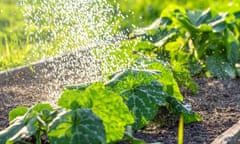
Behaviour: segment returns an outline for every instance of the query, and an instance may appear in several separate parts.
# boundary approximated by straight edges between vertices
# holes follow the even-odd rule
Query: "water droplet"
[[[119,40],[124,39],[126,36],[121,32],[116,31],[116,27],[124,16],[119,10],[119,8],[115,8],[105,0],[25,0],[21,0],[21,4],[24,8],[24,15],[27,26],[26,30],[26,34],[30,36],[29,40],[35,44],[36,42],[34,51],[32,52],[35,56],[47,59],[51,63],[41,70],[45,78],[46,78],[53,83],[46,88],[52,96],[50,98],[59,96],[62,86],[67,85],[94,81],[100,79],[106,79],[99,75],[100,68],[102,73],[112,73],[116,71],[122,70],[130,65],[131,59],[121,59],[123,58],[115,53],[125,50],[121,48]],[[52,62],[48,59],[53,56],[51,51],[55,51],[56,55],[61,55],[61,57],[57,58]],[[123,56],[128,57],[128,52],[125,52]],[[117,62],[120,65],[116,65]]]

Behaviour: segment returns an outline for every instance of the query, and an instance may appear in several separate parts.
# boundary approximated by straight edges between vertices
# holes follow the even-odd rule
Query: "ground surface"
[[[202,118],[202,122],[185,125],[184,143],[189,144],[208,144],[212,142],[215,138],[229,128],[238,121],[240,120],[240,79],[230,80],[219,80],[213,79],[199,78],[194,80],[199,84],[199,91],[197,95],[194,95],[183,90],[183,93],[185,97],[185,101],[191,104],[194,111],[198,113]],[[146,130],[140,131],[135,133],[135,136],[146,140],[150,142],[162,141],[168,144],[172,144],[177,143],[177,123],[175,126],[167,127],[153,127]]]
[[[198,113],[202,117],[203,121],[202,122],[185,125],[184,143],[189,144],[201,144],[205,143],[207,144],[214,140],[215,138],[229,128],[240,119],[240,79],[230,80],[221,80],[201,78],[194,79],[199,86],[199,91],[197,95],[193,95],[185,90],[182,90],[186,101],[192,105],[194,111]],[[21,70],[7,76],[0,73],[0,131],[8,125],[7,117],[9,110],[10,110],[18,105],[23,105],[30,106],[35,103],[42,101],[46,101],[48,97],[48,91],[44,90],[44,87],[47,87],[53,84],[51,80],[44,77],[39,76],[35,77],[33,73],[28,70],[24,70],[22,73]],[[172,144],[177,143],[177,124],[170,126],[153,126],[137,132],[136,131],[134,135],[139,138],[146,140],[148,142],[163,142],[167,144]]]

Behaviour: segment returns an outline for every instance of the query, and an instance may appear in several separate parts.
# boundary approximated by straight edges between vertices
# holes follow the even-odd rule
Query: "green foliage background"
[[[240,1],[238,0],[230,0],[232,1],[226,0],[208,0],[210,1],[202,0],[195,1],[183,0],[170,0],[172,1],[164,0],[160,0],[162,1],[156,0],[118,0],[119,5],[120,9],[124,14],[128,16],[123,25],[124,27],[128,27],[133,28],[132,25],[141,26],[145,26],[149,24],[161,15],[162,10],[167,7],[171,5],[176,5],[191,9],[205,9],[210,8],[214,10],[215,11],[227,11],[229,12],[238,10],[240,6]],[[108,0],[111,1],[113,0]]]

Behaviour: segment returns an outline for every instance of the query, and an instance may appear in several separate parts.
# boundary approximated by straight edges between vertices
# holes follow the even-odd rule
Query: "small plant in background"
[[[161,17],[154,22],[151,26],[136,30],[131,33],[130,38],[140,37],[142,41],[150,42],[149,44],[142,45],[140,50],[144,53],[151,52],[155,54],[157,58],[169,62],[173,71],[176,80],[181,84],[183,84],[191,89],[195,89],[193,84],[191,81],[191,76],[195,76],[205,72],[206,76],[221,78],[235,78],[238,74],[236,70],[236,65],[239,61],[239,31],[237,30],[239,26],[239,19],[238,12],[230,13],[221,13],[215,14],[209,9],[204,11],[198,10],[185,10],[180,7],[178,7],[171,10],[167,9],[162,12]]]

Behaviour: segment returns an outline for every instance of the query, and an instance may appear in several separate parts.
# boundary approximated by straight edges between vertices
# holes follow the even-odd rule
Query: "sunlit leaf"
[[[211,11],[212,10],[208,9],[204,11],[198,10],[193,10],[195,11],[189,10],[187,10],[186,14],[193,25],[198,26],[204,23],[206,23],[209,18],[211,18]]]
[[[51,125],[51,129],[48,135],[50,143],[55,144],[66,144],[66,143],[70,144],[74,144],[79,143],[79,144],[94,143],[106,143],[106,136],[104,126],[102,120],[98,117],[89,109],[75,109],[77,110],[67,111],[62,114],[53,121]]]
[[[88,87],[85,91],[77,90],[65,90],[62,96],[59,100],[58,105],[68,109],[72,109],[74,110],[80,108],[88,108],[92,110],[94,114],[95,114],[100,118],[102,119],[106,133],[107,142],[113,142],[121,139],[123,136],[126,124],[127,125],[133,123],[133,118],[129,111],[127,107],[123,102],[122,98],[117,94],[111,91],[106,89],[102,83],[95,83]]]
[[[40,112],[44,110],[47,110],[52,111],[53,109],[51,105],[49,104],[40,103],[35,105],[32,107],[32,109],[33,111]]]
[[[15,118],[19,116],[23,116],[28,110],[28,108],[27,107],[19,106],[9,112],[9,121],[11,121],[15,119]]]
[[[157,70],[161,71],[161,75],[158,77],[157,78],[163,85],[163,90],[169,95],[173,96],[180,101],[183,101],[183,97],[180,91],[177,83],[174,77],[172,72],[169,67],[165,62],[165,64],[159,60],[153,59],[148,59],[142,58],[137,61],[138,66],[141,68],[156,70]]]
[[[140,71],[128,70],[118,77],[114,78],[119,80],[117,81],[108,83],[107,85],[112,87],[114,91],[118,92],[124,99],[126,104],[128,105],[128,107],[133,113],[135,117],[135,122],[133,126],[134,129],[140,129],[146,125],[147,125],[149,121],[153,119],[157,113],[159,105],[160,106],[165,106],[166,104],[166,96],[167,96],[163,90],[162,83],[158,82],[156,78],[154,80],[154,75],[158,75],[159,74],[154,71]]]

